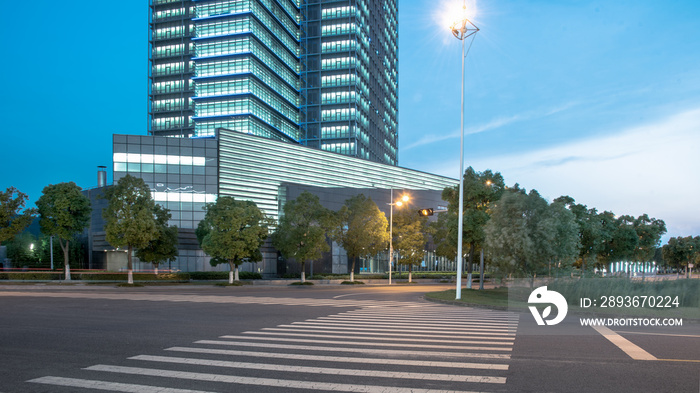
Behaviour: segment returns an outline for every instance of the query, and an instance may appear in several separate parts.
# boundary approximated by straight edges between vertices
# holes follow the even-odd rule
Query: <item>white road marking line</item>
[[[457,311],[453,308],[447,308],[411,309],[409,312],[401,308],[388,308],[366,307],[361,309],[342,312],[341,314],[346,314],[362,316],[383,316],[387,315],[399,317],[412,317],[416,315],[457,318],[468,316],[476,316],[488,318],[505,319],[518,319],[518,316],[506,311],[492,311],[481,309],[461,309]]]
[[[285,342],[304,343],[323,344],[346,345],[353,345],[358,346],[365,345],[377,347],[390,347],[413,348],[441,349],[446,350],[479,350],[502,351],[512,351],[511,347],[488,347],[444,345],[412,344],[390,343],[371,343],[363,344],[360,340],[354,341],[317,340],[311,339],[288,338],[276,337],[264,337],[242,336],[224,335],[219,338],[234,340],[255,340],[268,341]]]
[[[376,324],[391,324],[397,326],[416,326],[421,327],[444,326],[469,326],[505,328],[511,328],[514,324],[505,322],[496,322],[470,319],[466,319],[462,321],[450,321],[432,320],[426,323],[424,319],[409,320],[405,320],[393,318],[369,319],[365,318],[345,317],[319,317],[308,321],[331,322],[336,321],[346,323],[365,324],[369,323]]]
[[[405,388],[386,386],[362,385],[354,385],[333,383],[302,381],[286,380],[265,378],[245,377],[226,375],[152,369],[103,365],[96,365],[84,369],[86,370],[108,372],[137,375],[141,375],[202,381],[260,386],[269,386],[287,388],[292,388],[310,390],[321,390],[351,392],[376,393],[436,393],[442,392],[434,389],[423,389]]]
[[[641,348],[613,331],[607,327],[603,326],[593,326],[591,327],[602,335],[612,343],[623,351],[633,359],[636,360],[656,360],[658,359]]]
[[[312,327],[307,328],[297,327],[290,327],[288,328],[280,327],[274,328],[263,328],[262,331],[285,332],[326,333],[332,333],[336,334],[341,333],[346,333],[346,337],[351,334],[353,336],[363,336],[367,335],[376,336],[406,337],[410,340],[414,340],[419,337],[423,341],[427,341],[423,338],[447,338],[451,339],[455,337],[453,334],[425,334],[405,333],[405,334],[389,332],[385,332],[387,329],[381,329],[380,332],[376,332],[356,331],[351,333],[347,332],[331,330],[323,330],[322,328]],[[467,335],[471,339],[498,340],[516,340],[512,334],[505,337],[498,336],[494,336],[487,333],[475,333]],[[357,337],[361,339],[364,337]]]
[[[471,329],[456,331],[446,331],[436,332],[432,330],[397,329],[362,327],[363,332],[364,331],[395,332],[422,333],[432,333],[434,337],[438,337],[442,335],[452,336],[462,334],[488,335],[505,336],[515,336],[515,329],[508,332],[493,332],[488,329]],[[339,330],[346,330],[357,331],[358,327],[339,327],[334,324],[329,324],[321,326],[310,325],[306,326],[296,325],[278,325],[278,327],[291,328],[322,329]]]
[[[138,393],[213,393],[197,390],[157,387],[153,386],[120,383],[91,380],[47,376],[27,381],[28,382],[59,386],[94,389],[119,392]]]
[[[486,363],[456,362],[430,361],[408,360],[403,359],[356,357],[348,357],[328,356],[297,354],[246,351],[222,349],[216,349],[189,347],[172,347],[164,350],[168,351],[236,356],[260,357],[265,358],[282,359],[316,361],[329,362],[357,363],[364,364],[380,364],[424,367],[455,368],[463,369],[467,368],[497,370],[508,370],[508,364]]]
[[[434,316],[429,316],[417,315],[410,317],[403,316],[379,315],[374,316],[370,315],[358,315],[341,313],[325,317],[321,317],[318,319],[342,319],[376,321],[386,321],[384,320],[407,322],[441,323],[479,322],[481,323],[502,324],[517,324],[519,320],[511,319],[492,318],[485,316],[442,317]]]
[[[298,333],[272,332],[266,331],[246,331],[241,334],[265,335],[288,336],[319,338],[347,339],[352,337],[348,335],[328,335],[320,334]],[[513,345],[513,342],[494,342],[489,339],[479,340],[447,340],[425,339],[420,339],[420,343],[434,343],[457,344],[483,344],[506,345]],[[408,341],[410,346],[411,344],[416,342],[415,336],[412,337],[406,336],[406,338],[388,337],[355,337],[359,343],[362,340],[402,341]],[[506,338],[506,340],[515,340],[512,338]]]
[[[630,334],[647,335],[667,336],[678,337],[683,337],[700,338],[700,335],[693,335],[671,334],[661,333],[647,332],[643,332],[623,331],[618,331],[618,333]]]
[[[428,373],[383,371],[354,369],[332,368],[300,366],[282,365],[214,360],[190,358],[161,356],[139,355],[128,359],[137,360],[194,365],[210,366],[230,368],[288,372],[327,375],[339,375],[363,377],[391,378],[463,382],[492,383],[502,384],[506,382],[506,377],[464,375],[442,374]]]
[[[312,351],[352,352],[357,352],[365,354],[375,354],[396,356],[423,357],[433,356],[440,357],[472,357],[502,359],[510,359],[510,355],[501,354],[479,353],[438,352],[401,350],[368,349],[360,348],[332,347],[313,347],[301,345],[274,344],[241,342],[208,340],[199,340],[194,343],[199,344],[252,347],[261,348],[290,349]]]
[[[447,327],[443,328],[439,327],[430,327],[426,329],[415,329],[410,325],[375,324],[372,324],[373,327],[381,327],[385,329],[393,331],[403,331],[426,332],[443,332],[445,331],[458,334],[464,332],[484,331],[485,332],[515,332],[515,327],[494,328],[468,327],[463,328],[455,327]],[[347,327],[355,329],[361,326],[363,330],[369,324],[337,323],[309,322],[304,321],[302,322],[293,322],[292,325],[335,327]],[[403,329],[395,329],[396,326],[405,328]],[[283,327],[287,325],[279,325]]]

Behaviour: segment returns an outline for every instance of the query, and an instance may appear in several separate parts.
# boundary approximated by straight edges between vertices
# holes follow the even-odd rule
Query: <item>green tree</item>
[[[293,258],[301,264],[301,281],[305,283],[305,261],[313,261],[322,257],[323,252],[331,251],[325,236],[332,224],[332,213],[322,206],[318,197],[304,190],[295,200],[288,201],[284,206],[282,216],[276,230],[272,236],[272,244],[286,258]]]
[[[157,231],[157,237],[149,241],[147,245],[136,250],[136,255],[141,261],[153,264],[155,268],[155,274],[158,275],[158,266],[162,263],[173,260],[178,256],[178,230],[177,226],[169,226],[168,223],[171,217],[170,211],[160,205],[155,204],[153,213],[155,218]]]
[[[598,256],[604,249],[605,240],[603,237],[605,234],[602,229],[603,222],[600,218],[596,208],[589,209],[586,205],[576,204],[574,199],[568,196],[563,196],[554,200],[554,203],[560,203],[567,207],[574,215],[576,223],[578,227],[578,233],[580,244],[578,259],[577,264],[585,274],[588,260],[593,264],[597,260]]]
[[[63,252],[65,271],[65,280],[71,281],[69,257],[69,242],[89,225],[90,217],[92,211],[89,198],[81,193],[82,189],[73,182],[65,182],[47,186],[42,190],[42,195],[36,203],[40,218],[40,226],[43,234],[56,237]]]
[[[36,209],[32,208],[23,209],[27,199],[27,195],[19,191],[13,187],[8,187],[5,192],[0,192],[0,243],[13,239],[16,235],[24,230],[32,221],[36,214]]]
[[[546,248],[548,265],[548,274],[551,275],[551,268],[553,264],[556,269],[566,269],[571,267],[580,253],[581,243],[579,229],[575,215],[562,202],[554,202],[547,207],[545,214],[540,226],[543,228],[543,237],[540,243],[540,247]]]
[[[105,197],[108,201],[108,205],[103,211],[103,216],[105,223],[106,240],[115,248],[127,246],[127,257],[128,283],[133,285],[133,269],[132,256],[135,249],[147,247],[150,242],[159,236],[157,223],[154,215],[155,203],[151,197],[150,191],[144,180],[130,175],[126,175],[118,181],[117,185],[109,188],[105,191]]]
[[[380,251],[384,250],[389,239],[389,234],[387,230],[388,224],[386,217],[379,209],[374,201],[361,193],[348,199],[336,214],[336,224],[331,237],[346,250],[348,257],[351,261],[350,280],[354,282],[354,272],[356,259],[361,257],[368,258],[377,255]]]
[[[639,246],[639,238],[636,231],[635,224],[635,218],[629,215],[622,215],[616,219],[616,225],[610,244],[610,252],[606,261],[606,265],[612,262],[625,261],[634,261],[637,254],[637,249]]]
[[[686,277],[689,278],[689,264],[696,262],[700,256],[700,236],[692,237],[691,235],[686,237],[674,237],[670,238],[667,244],[662,247],[662,252],[664,260],[671,266],[675,268],[680,274],[680,270],[685,269]]]
[[[560,202],[549,204],[534,189],[527,194],[519,190],[504,193],[500,200],[494,205],[491,219],[486,226],[486,243],[491,253],[493,261],[500,270],[506,274],[520,272],[534,280],[537,274],[548,272],[552,262],[557,266],[570,264],[578,255],[579,247],[578,230],[574,215]]]
[[[476,172],[472,167],[468,167],[463,176],[463,226],[462,243],[467,246],[463,248],[464,255],[468,255],[467,267],[467,287],[471,289],[471,277],[475,254],[483,248],[485,237],[485,226],[490,218],[490,203],[499,200],[505,189],[504,179],[500,173],[489,170],[482,172]],[[447,216],[442,220],[438,219],[437,223],[433,225],[433,233],[439,255],[448,257],[457,253],[457,242],[459,203],[459,186],[444,188],[442,195],[442,199],[448,202],[448,212],[441,214]]]
[[[232,197],[220,196],[215,203],[208,203],[205,207],[206,212],[204,220],[200,221],[196,233],[201,248],[211,257],[210,264],[215,266],[221,263],[228,263],[230,267],[229,278],[229,283],[232,284],[234,280],[239,281],[238,267],[245,261],[256,262],[262,260],[261,247],[268,236],[270,221],[254,202],[250,201],[236,200]]]
[[[655,253],[660,244],[661,238],[666,232],[666,226],[664,221],[656,218],[650,218],[647,214],[643,214],[635,219],[634,224],[633,223],[638,239],[638,246],[635,253],[635,260],[644,264],[645,266],[654,259]],[[643,275],[643,280],[646,269],[642,269]]]
[[[414,265],[419,265],[423,260],[427,238],[427,217],[421,216],[413,209],[399,209],[393,216],[394,223],[393,224],[393,247],[398,253],[399,257],[397,263],[401,265],[405,265],[409,267],[409,275],[408,281],[412,283],[412,269]]]
[[[30,267],[32,268],[39,267],[40,255],[40,241],[32,234],[27,231],[19,233],[11,240],[6,242],[7,250],[7,256],[11,261],[13,267]]]

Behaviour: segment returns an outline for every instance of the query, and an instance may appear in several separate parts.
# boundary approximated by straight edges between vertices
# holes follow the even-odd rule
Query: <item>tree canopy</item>
[[[127,247],[127,257],[128,283],[133,284],[133,272],[132,255],[135,249],[147,247],[150,242],[159,236],[157,221],[154,215],[156,208],[149,189],[144,180],[130,175],[126,175],[118,181],[115,186],[107,188],[105,192],[105,197],[108,201],[108,206],[102,211],[105,224],[106,239],[114,248]]]
[[[178,255],[178,230],[177,226],[169,226],[168,223],[171,217],[169,210],[155,203],[153,212],[155,219],[157,232],[157,236],[153,239],[149,241],[147,245],[136,250],[136,255],[141,261],[153,264],[157,268],[162,263],[174,260]]]
[[[534,278],[537,274],[546,272],[552,262],[557,266],[572,260],[578,255],[579,241],[574,215],[559,203],[549,204],[534,189],[529,194],[519,191],[506,192],[494,206],[492,217],[486,226],[487,240],[486,244],[494,262],[505,274],[519,272]]]
[[[210,264],[215,266],[221,263],[228,263],[231,269],[229,276],[229,283],[233,283],[235,270],[235,281],[238,281],[238,266],[244,262],[255,262],[263,260],[260,249],[269,233],[270,219],[251,201],[237,200],[232,197],[220,196],[215,203],[208,203],[205,207],[206,212],[205,217],[199,224],[196,233],[200,246],[211,257]]]
[[[272,237],[273,246],[286,258],[293,258],[301,264],[301,281],[305,282],[305,262],[316,260],[322,257],[323,252],[331,251],[325,236],[332,225],[332,213],[321,205],[318,197],[304,190],[296,199],[286,202],[283,209],[283,214],[277,227]]]
[[[27,199],[27,195],[12,187],[8,187],[5,192],[0,192],[0,243],[13,239],[16,235],[24,230],[31,223],[37,212],[37,210],[33,208],[24,209]]]
[[[464,193],[463,202],[463,226],[462,241],[464,245],[463,254],[468,256],[467,272],[471,274],[475,253],[482,249],[486,237],[485,226],[490,218],[490,207],[492,202],[499,200],[505,189],[504,179],[500,173],[489,170],[482,172],[475,171],[472,167],[468,167],[463,176]],[[457,253],[457,241],[459,206],[459,186],[454,186],[443,189],[442,199],[448,202],[448,212],[441,214],[436,222],[431,224],[433,238],[436,245],[436,251],[439,256],[454,258]]]
[[[64,253],[65,279],[70,281],[69,252],[69,243],[75,235],[79,234],[88,226],[92,210],[89,198],[81,193],[81,188],[72,182],[46,186],[42,191],[42,195],[36,203],[39,213],[41,230],[46,236],[56,236]]]
[[[348,257],[352,262],[350,272],[352,282],[354,278],[354,271],[356,259],[362,257],[367,258],[375,256],[381,251],[385,250],[389,239],[388,222],[385,215],[379,209],[374,201],[361,193],[346,200],[344,206],[336,213],[337,220],[331,237],[346,250]]]
[[[413,209],[398,209],[393,216],[393,244],[394,250],[398,251],[398,257],[397,264],[409,266],[409,282],[412,282],[412,269],[414,265],[418,265],[423,261],[427,239],[427,217],[421,216]]]

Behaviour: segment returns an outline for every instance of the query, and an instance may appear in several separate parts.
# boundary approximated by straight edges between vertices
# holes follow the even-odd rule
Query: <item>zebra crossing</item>
[[[325,391],[378,393],[415,393],[503,391],[518,324],[517,316],[506,312],[421,303],[379,302],[363,302],[361,308],[307,320],[249,331],[198,340],[189,345],[166,348],[160,353],[141,354],[125,359],[119,364],[96,364],[77,371],[72,377],[50,375],[30,380],[26,383],[49,386],[55,391],[98,391],[164,393]],[[314,299],[304,299],[299,303],[312,304]],[[258,299],[263,303],[270,299]],[[317,303],[327,304],[326,300]]]

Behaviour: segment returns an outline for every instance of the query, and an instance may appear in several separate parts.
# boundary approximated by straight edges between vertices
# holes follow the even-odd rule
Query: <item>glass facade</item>
[[[299,121],[299,13],[296,4],[288,0],[264,0],[232,1],[211,0],[207,1],[195,1],[197,16],[192,20],[195,26],[195,92],[195,136],[214,136],[216,128],[221,127],[235,129],[261,136],[295,143],[300,140]]]
[[[178,228],[193,230],[204,216],[204,203],[215,202],[218,191],[217,164],[218,159],[217,144],[213,138],[194,139],[139,136],[113,135],[113,163],[114,183],[128,174],[143,179],[149,187],[154,200],[171,211],[172,217],[169,224],[178,226]]]
[[[361,192],[377,201],[389,200],[389,188],[410,190],[418,204],[439,203],[441,191],[446,187],[457,185],[457,180],[414,170],[378,163],[259,136],[218,128],[216,138],[178,138],[154,136],[113,135],[113,177],[115,183],[128,174],[143,179],[149,187],[155,202],[169,209],[172,216],[169,224],[179,226],[179,255],[170,267],[186,271],[225,270],[226,266],[215,268],[208,266],[209,257],[199,248],[195,233],[196,226],[204,217],[204,206],[222,195],[255,202],[267,215],[276,220],[288,197],[294,198],[302,189],[315,188],[324,198],[340,204],[355,193]],[[277,253],[268,242],[263,249],[264,262],[242,266],[244,270],[253,270],[272,275],[277,274]],[[383,253],[376,258],[365,260],[361,263],[362,272],[385,271],[387,262]],[[429,270],[448,268],[453,262],[437,260],[428,250],[422,268]],[[347,270],[346,261],[334,245],[333,258],[333,271],[343,273]],[[380,209],[387,207],[379,201]],[[140,265],[136,268],[150,269]]]
[[[219,153],[219,194],[253,201],[265,212],[276,220],[285,201],[282,184],[289,183],[328,188],[349,188],[434,190],[441,191],[446,187],[456,185],[458,181],[454,179],[395,166],[377,163],[333,153],[244,134],[229,130],[222,129],[218,131]]]
[[[301,96],[303,144],[316,148],[392,165],[398,165],[398,1],[344,0],[339,1],[317,0],[308,0],[302,2],[302,62],[303,68],[301,73],[302,83]],[[341,132],[329,132],[332,130],[344,130]]]
[[[191,21],[195,13],[194,1],[181,0],[149,0],[149,74],[148,127],[149,133],[155,135],[183,137],[192,135],[194,131],[194,123],[192,119],[194,112],[194,85],[191,80],[194,75],[194,62],[191,60],[195,53],[194,34],[194,26]]]
[[[397,45],[397,0],[375,2],[368,0],[150,0],[150,41],[149,134],[166,136],[213,136],[220,127],[392,165],[398,164],[397,94],[398,90]],[[327,131],[343,129],[341,133]]]

